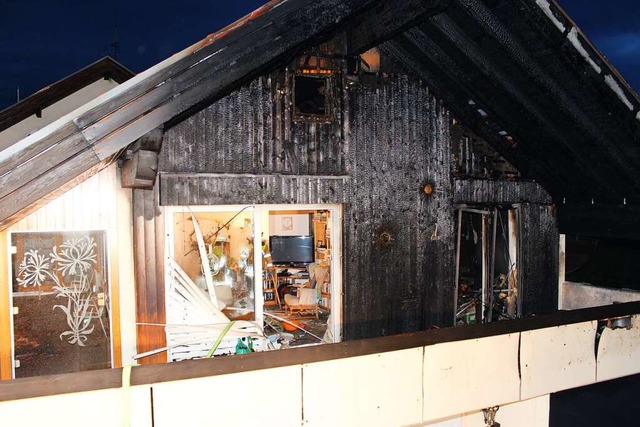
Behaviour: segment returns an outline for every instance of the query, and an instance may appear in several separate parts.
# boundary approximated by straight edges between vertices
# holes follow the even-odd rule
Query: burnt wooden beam
[[[45,152],[29,158],[24,162],[17,165],[11,170],[0,176],[0,203],[6,197],[15,191],[21,188],[35,177],[51,174],[49,172],[73,158],[84,153],[92,153],[91,147],[81,134],[74,133],[68,138],[66,138],[54,145]],[[100,161],[96,157],[87,163],[90,168]],[[7,166],[5,162],[2,166]]]
[[[80,175],[57,176],[58,181],[51,182],[49,186],[50,192],[45,196],[38,198],[32,198],[30,203],[26,207],[19,209],[12,209],[7,212],[14,212],[0,222],[0,230],[4,230],[11,225],[42,207],[99,172],[111,164],[113,159],[108,160],[98,163]],[[46,177],[32,181],[28,186],[40,186],[46,183]],[[19,197],[30,198],[29,189],[18,192]],[[3,215],[9,214],[5,211]]]
[[[550,144],[546,144],[549,148],[540,150],[539,158],[555,151],[561,146],[568,155],[567,159],[572,161],[581,173],[586,175],[585,182],[590,182],[589,188],[596,194],[606,193],[615,198],[620,198],[620,185],[625,185],[624,177],[620,176],[619,169],[610,163],[601,161],[598,150],[586,136],[581,134],[576,127],[567,127],[566,122],[569,118],[562,114],[548,98],[534,98],[528,95],[527,89],[517,82],[512,75],[508,75],[493,58],[489,58],[475,42],[445,13],[432,18],[419,27],[429,35],[439,34],[460,51],[481,75],[492,82],[502,92],[495,98],[508,97],[532,118],[540,128],[540,132],[548,137]],[[540,136],[533,133],[526,133],[529,144],[542,142]],[[621,183],[615,187],[608,183],[609,180]],[[575,141],[580,141],[579,146]],[[501,102],[497,98],[495,102]]]
[[[147,150],[139,150],[134,152],[131,158],[123,161],[122,166],[122,188],[151,188],[154,184],[158,169],[158,152]]]
[[[552,200],[548,193],[538,183],[529,181],[505,181],[481,179],[454,179],[453,204],[484,204],[488,205],[503,204],[527,203],[546,204],[552,204]]]
[[[4,229],[13,223],[11,221],[20,219],[15,214],[31,210],[31,206],[37,203],[43,198],[74,179],[86,171],[103,164],[95,155],[91,150],[84,150],[66,161],[60,166],[34,178],[18,188],[16,190],[0,199],[0,229]]]
[[[580,105],[576,103],[566,91],[540,64],[530,53],[507,26],[499,20],[493,12],[480,0],[452,0],[452,4],[457,5],[484,31],[500,44],[514,61],[526,72],[529,77],[545,91],[570,118],[607,151],[607,155],[615,161],[616,165],[628,180],[635,182],[640,182],[640,170],[628,162],[624,152],[615,145],[597,124],[593,122]]]
[[[616,121],[619,127],[632,128],[636,136],[640,130],[640,122],[635,118],[640,102],[638,94],[626,81],[622,75],[612,66],[598,49],[584,34],[576,24],[558,4],[555,0],[549,0],[549,9],[553,15],[556,22],[564,27],[562,31],[555,25],[538,4],[525,0],[517,0],[512,3],[521,13],[523,20],[535,30],[539,38],[554,49],[554,59],[561,60],[568,66],[577,69],[571,76],[583,87],[588,86],[593,92],[589,92],[611,113],[610,120]],[[612,76],[618,83],[626,100],[634,106],[635,110],[630,110],[620,98],[618,94],[614,93],[604,80],[607,75]],[[588,60],[582,57],[568,37],[570,32],[574,33],[575,38],[588,57]],[[594,69],[598,67],[599,72]]]
[[[444,11],[449,4],[451,0],[383,0],[374,6],[349,27],[348,31],[351,54],[359,54],[383,42],[392,38],[429,17]]]
[[[255,12],[255,17],[226,33],[209,37],[199,49],[145,79],[76,120],[90,142],[99,140],[110,151],[121,144],[119,135],[128,128],[135,129],[134,134],[143,133],[199,105],[210,102],[250,79],[267,71],[274,64],[278,63],[327,35],[330,30],[371,6],[376,1],[332,0],[321,2],[310,0],[302,0],[297,2],[287,1],[267,4]]]
[[[0,152],[0,176],[4,176],[21,165],[32,160],[42,153],[51,149],[58,144],[67,144],[61,151],[66,152],[73,150],[75,146],[82,145],[86,148],[89,144],[79,132],[79,130],[72,121],[58,128],[42,138],[32,142],[30,136],[16,143],[9,149],[2,149]],[[70,152],[67,157],[72,157],[73,152]]]
[[[418,39],[409,39],[405,34],[382,45],[382,49],[393,56],[396,60],[425,81],[435,90],[449,108],[474,132],[482,137],[508,161],[513,164],[523,165],[520,171],[525,177],[540,177],[539,181],[549,190],[566,185],[565,178],[561,176],[545,161],[532,163],[526,161],[535,154],[527,144],[519,144],[514,147],[513,143],[499,134],[500,130],[505,129],[507,124],[519,121],[517,109],[507,109],[504,103],[497,101],[479,105],[473,101],[478,99],[477,94],[470,91],[471,85],[459,84],[467,80],[467,76],[443,50],[423,33],[418,33]],[[478,113],[478,109],[482,109],[491,116],[492,124]],[[516,132],[513,136],[518,140],[519,136]],[[506,125],[501,124],[503,120]]]
[[[133,152],[123,160],[122,167],[122,187],[127,188],[149,188],[153,187],[158,171],[158,159],[162,144],[163,133],[161,129],[155,129],[137,140],[128,150]]]

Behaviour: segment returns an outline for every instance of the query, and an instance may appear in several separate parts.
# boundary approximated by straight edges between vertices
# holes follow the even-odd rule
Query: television
[[[315,261],[314,242],[314,237],[310,235],[294,236],[279,236],[275,235],[269,237],[269,243],[273,265],[288,266],[306,265]]]

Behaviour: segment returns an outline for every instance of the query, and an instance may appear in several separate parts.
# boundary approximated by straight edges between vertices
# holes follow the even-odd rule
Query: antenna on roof
[[[110,45],[113,49],[113,57],[116,61],[117,60],[119,51],[120,49],[120,44],[118,28],[118,1],[114,0],[115,17],[114,34],[114,40]]]

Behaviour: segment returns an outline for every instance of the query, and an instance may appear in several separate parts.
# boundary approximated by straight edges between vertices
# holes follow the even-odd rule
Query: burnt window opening
[[[455,325],[461,325],[497,321],[521,317],[522,309],[522,300],[517,294],[521,287],[518,277],[519,220],[518,208],[511,206],[488,208],[462,206],[458,208],[454,305],[455,309]]]
[[[327,76],[296,75],[294,82],[294,98],[296,115],[297,119],[326,120],[330,118],[329,104],[328,100],[329,92],[328,88],[329,84]]]

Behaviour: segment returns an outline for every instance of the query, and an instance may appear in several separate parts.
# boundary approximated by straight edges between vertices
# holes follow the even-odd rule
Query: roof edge
[[[102,78],[108,78],[122,84],[136,74],[108,55],[91,64],[41,89],[20,101],[0,111],[0,131],[3,131],[50,106],[88,85]]]

